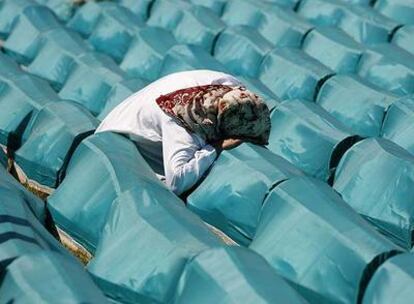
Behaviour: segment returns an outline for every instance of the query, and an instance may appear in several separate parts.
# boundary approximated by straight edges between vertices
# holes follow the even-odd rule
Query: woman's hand
[[[222,149],[225,150],[229,150],[235,148],[241,144],[242,142],[242,140],[238,139],[233,139],[229,138],[231,139],[227,139],[222,142]]]
[[[234,139],[230,138],[230,139],[221,140],[214,143],[212,145],[217,151],[219,153],[223,150],[229,150],[235,148],[241,144],[242,142],[242,140],[238,139]]]

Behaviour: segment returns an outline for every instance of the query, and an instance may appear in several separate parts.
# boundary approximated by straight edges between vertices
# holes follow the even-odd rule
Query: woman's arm
[[[205,143],[195,135],[190,133],[170,118],[163,125],[162,132],[164,168],[166,177],[166,182],[172,191],[178,195],[186,191],[195,185],[216,159],[217,153],[214,147]]]

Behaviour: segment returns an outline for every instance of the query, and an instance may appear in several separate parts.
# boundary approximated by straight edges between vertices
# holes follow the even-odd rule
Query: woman
[[[219,72],[204,70],[198,70],[171,74],[152,83],[128,98],[111,111],[98,128],[97,132],[110,131],[124,134],[137,143],[138,148],[143,156],[158,175],[164,177],[166,183],[172,191],[179,195],[194,186],[213,163],[222,149],[230,149],[237,146],[244,140],[258,144],[267,144],[270,131],[270,121],[268,108],[258,96],[245,89],[237,79],[229,75]]]

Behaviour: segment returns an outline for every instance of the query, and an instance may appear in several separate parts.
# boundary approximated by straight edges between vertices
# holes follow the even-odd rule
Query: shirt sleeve
[[[216,150],[212,146],[207,144],[200,138],[196,135],[190,133],[171,119],[167,119],[163,124],[162,129],[162,140],[164,167],[166,183],[175,194],[179,195],[194,186],[216,159],[217,155]]]

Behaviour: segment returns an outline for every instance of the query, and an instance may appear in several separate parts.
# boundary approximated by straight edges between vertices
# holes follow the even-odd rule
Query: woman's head
[[[177,121],[191,132],[197,133],[209,142],[231,138],[235,138],[254,143],[263,145],[268,143],[270,131],[270,115],[268,107],[261,98],[249,91],[243,87],[233,87],[221,85],[205,85],[176,91],[166,95],[161,96],[157,99],[157,103],[165,113],[177,119]]]
[[[260,97],[244,88],[238,87],[224,94],[219,100],[217,120],[220,132],[224,138],[236,138],[262,145],[267,145],[270,133],[270,112],[267,106]]]

